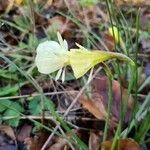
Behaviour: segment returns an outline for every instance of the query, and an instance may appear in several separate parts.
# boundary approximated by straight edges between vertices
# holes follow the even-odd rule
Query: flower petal
[[[41,55],[38,54],[36,57],[35,62],[38,68],[38,71],[44,74],[48,74],[56,71],[57,70],[61,69],[63,67],[64,63],[64,59],[61,57],[59,57],[55,55],[52,53],[44,53]]]
[[[64,47],[65,51],[68,51],[68,44],[66,40],[62,41],[64,42]]]
[[[71,49],[70,56],[70,63],[74,73],[74,76],[77,78],[79,78],[85,74],[89,69],[93,67],[93,59],[91,59],[91,52],[85,51],[78,49]]]
[[[56,53],[61,53],[62,52],[61,47],[57,42],[53,41],[46,41],[40,44],[39,45],[37,48],[37,54],[41,54],[40,55],[44,53],[42,52],[47,53],[51,52]]]
[[[113,58],[116,58],[116,54],[115,56],[114,53],[107,53],[109,52],[94,50],[96,51],[87,51],[79,49],[71,49],[70,52],[70,64],[73,70],[74,74],[74,75],[76,78],[80,78],[82,76],[87,72],[93,67],[97,64]]]

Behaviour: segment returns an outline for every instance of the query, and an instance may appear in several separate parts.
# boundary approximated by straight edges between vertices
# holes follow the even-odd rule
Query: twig
[[[9,99],[16,99],[23,98],[32,97],[41,96],[41,94],[37,93],[33,94],[29,94],[17,96],[10,96],[4,97],[0,97],[0,100]],[[79,92],[77,91],[73,90],[71,91],[67,91],[53,92],[44,93],[42,94],[46,96],[51,95],[62,94],[66,93],[70,93]]]
[[[66,120],[71,121],[78,120],[87,121],[91,120],[89,121],[93,120],[91,121],[96,121],[100,119],[91,118],[83,117],[82,118],[80,117],[69,115],[69,116],[65,118]],[[19,118],[24,120],[28,119],[31,120],[29,119],[39,120],[43,117],[42,116],[38,116],[30,115],[28,116],[24,115]],[[0,118],[3,120],[6,120],[18,118],[15,116],[4,116]],[[56,123],[56,120],[54,120],[53,116],[49,116],[49,114],[47,117],[46,115],[44,119],[49,120],[55,121]]]

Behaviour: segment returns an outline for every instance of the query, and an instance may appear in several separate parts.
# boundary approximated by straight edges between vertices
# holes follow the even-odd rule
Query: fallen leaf
[[[16,137],[13,130],[10,126],[4,125],[0,125],[0,132],[3,132],[9,137],[13,140],[15,141],[16,139]]]
[[[67,150],[68,144],[67,146],[67,142],[64,138],[60,138],[60,136],[55,143],[56,144],[51,145],[48,150],[64,150],[66,148]]]
[[[14,0],[1,0],[0,3],[0,11],[3,12],[9,12],[13,6],[14,4]]]
[[[30,137],[31,132],[32,130],[32,126],[30,125],[24,124],[21,128],[17,136],[17,140],[21,142],[24,142],[25,139],[29,137]]]
[[[89,98],[83,94],[80,96],[79,101],[83,106],[86,109],[93,115],[98,119],[101,121],[104,121],[106,117],[108,104],[108,78],[105,76],[97,76],[92,82],[91,86],[92,91],[91,92],[91,97]],[[120,84],[118,81],[114,80],[112,82],[112,110],[110,116],[110,136],[113,135],[114,131],[115,128],[120,118],[121,103],[122,104],[123,104],[125,99],[126,99],[127,93],[127,89],[126,89],[122,87],[122,99],[121,97],[121,93]],[[134,105],[134,103],[133,99],[131,95],[129,95],[129,97],[126,111],[123,122],[127,124],[131,116]],[[99,122],[95,121],[96,124]],[[94,125],[94,120],[93,123]],[[79,124],[78,126],[80,126]]]
[[[79,99],[80,103],[84,106],[83,107],[93,114],[96,118],[105,120],[106,114],[106,110],[103,103],[103,100],[100,94],[96,93],[93,94],[92,92],[92,98],[90,99],[88,99],[84,96],[80,97],[80,101]]]
[[[0,150],[17,150],[16,139],[15,135],[12,128],[10,126],[4,125],[0,125]]]
[[[114,120],[118,121],[119,119],[121,104],[121,99],[124,100],[127,95],[127,91],[126,89],[122,87],[122,99],[121,96],[121,92],[120,83],[118,81],[114,80],[112,82],[112,96],[113,100],[112,105],[112,116],[114,119]],[[106,111],[107,110],[108,100],[108,80],[106,76],[102,77],[98,77],[98,76],[93,80],[92,84],[93,94],[97,93],[98,94],[100,95],[104,106],[105,106]],[[130,95],[129,97],[127,109],[127,112],[125,116],[124,121],[127,123],[131,116],[132,111],[134,104],[132,96]],[[123,100],[122,103],[124,102]]]
[[[41,149],[43,145],[46,141],[49,136],[48,132],[44,131],[41,130],[40,132],[36,134],[37,135],[32,138],[27,138],[23,141],[26,141],[23,143],[27,144],[28,150],[41,150]]]
[[[150,5],[150,0],[115,0],[115,3],[118,5],[129,5],[127,6],[133,5],[137,6],[146,5]]]
[[[121,140],[117,141],[117,145],[116,143],[114,150],[118,150],[118,146],[119,148],[119,150],[140,150],[140,148],[139,144],[132,139],[119,139]],[[110,150],[112,145],[112,141],[113,142],[111,139],[110,141],[106,141],[102,143],[102,147],[101,148],[105,150]]]
[[[99,150],[99,144],[101,141],[102,137],[100,135],[93,132],[90,132],[89,143],[89,150]]]

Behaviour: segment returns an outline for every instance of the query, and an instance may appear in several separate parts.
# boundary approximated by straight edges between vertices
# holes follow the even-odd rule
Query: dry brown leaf
[[[150,5],[150,0],[115,0],[115,3],[118,5],[133,5],[137,6],[146,5]]]
[[[95,96],[90,100],[85,97],[80,98],[80,102],[83,106],[85,108],[90,112],[97,118],[99,119],[103,119],[104,121],[106,114],[106,112],[103,102],[101,95],[95,93],[93,96]]]
[[[140,150],[140,147],[138,143],[131,139],[122,139],[118,141],[116,145],[114,150],[118,150],[118,146],[119,148],[119,150]],[[110,141],[106,141],[103,143],[102,144],[102,148],[105,150],[110,150],[111,149],[112,141],[111,139]]]
[[[95,78],[92,84],[93,93],[97,93],[101,95],[103,102],[102,100],[104,107],[105,105],[105,109],[107,109],[108,99],[108,81],[107,77],[103,76],[105,77],[96,77],[96,80]],[[112,82],[112,93],[113,97],[111,98],[113,98],[112,107],[112,116],[116,121],[119,120],[119,115],[121,103],[121,94],[120,85],[118,81],[114,80]],[[125,116],[125,122],[128,122],[129,118],[130,118],[134,103],[133,104],[133,99],[131,95],[129,97],[128,103],[127,112]],[[122,96],[122,100],[125,100],[125,98],[127,95],[127,91],[126,89],[122,87],[123,94]]]
[[[89,143],[89,150],[99,150],[99,143],[101,142],[101,138],[100,135],[93,132],[90,132]]]
[[[13,6],[14,4],[14,0],[1,0],[0,3],[0,11],[7,12],[9,12]]]
[[[0,150],[17,150],[16,139],[15,135],[12,128],[10,126],[4,125],[0,125]]]
[[[62,138],[58,138],[55,144],[51,145],[48,150],[63,150],[65,147],[66,145],[66,149],[68,147],[67,142],[66,140]]]
[[[26,141],[23,143],[27,144],[28,148],[28,150],[41,150],[42,147],[45,142],[49,136],[48,132],[44,131],[40,131],[34,138],[27,138],[23,141]]]
[[[101,120],[105,120],[107,112],[108,98],[108,80],[106,76],[100,77],[97,76],[93,81],[92,84],[92,92],[91,97],[90,99],[83,95],[80,96],[79,101],[83,106],[86,109],[97,118]],[[121,94],[120,85],[118,81],[114,80],[112,82],[112,100],[113,98],[112,106],[112,110],[110,120],[111,128],[113,129],[116,125],[117,121],[118,123],[120,113],[121,105],[122,103],[123,105],[125,98],[126,100],[127,93],[127,89],[126,89],[122,87],[122,97],[121,99]],[[124,118],[124,122],[127,123],[131,116],[132,111],[134,106],[134,101],[132,96],[130,94],[128,101],[127,110]],[[120,101],[123,100],[122,102]]]
[[[21,142],[24,142],[25,139],[29,137],[30,137],[31,132],[32,130],[32,126],[30,125],[24,124],[21,128],[21,129],[18,134],[17,136],[17,140]]]
[[[13,130],[10,126],[4,125],[0,125],[0,132],[3,132],[9,137],[13,140],[15,141],[16,139],[16,137]]]

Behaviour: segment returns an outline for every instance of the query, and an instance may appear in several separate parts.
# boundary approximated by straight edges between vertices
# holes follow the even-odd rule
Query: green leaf
[[[41,113],[40,99],[40,98],[38,95],[37,97],[33,97],[29,103],[29,110],[32,115],[37,115]]]
[[[7,111],[6,109],[3,115],[4,117],[8,116],[6,117],[12,117],[12,119],[5,120],[6,123],[14,127],[17,127],[19,123],[20,117],[20,113],[23,112],[23,108],[22,107],[19,103],[15,102],[11,102],[10,100],[11,103],[7,109]]]
[[[97,4],[98,2],[98,0],[80,0],[80,4],[83,6],[88,7],[89,6],[93,6]]]
[[[35,96],[37,97],[33,97],[29,103],[29,110],[32,115],[37,115],[41,113],[42,112],[41,107],[41,97],[39,96]],[[49,108],[51,104],[50,105],[50,100],[47,98],[45,98],[44,101],[44,108],[45,110],[49,110]]]
[[[7,70],[0,69],[0,77],[8,79],[18,80],[17,75]]]
[[[44,102],[44,106],[45,110],[49,110],[49,109],[51,105],[51,101],[50,103],[51,100],[46,97],[45,96]]]
[[[11,101],[6,99],[2,100],[0,100],[0,113],[1,113],[9,107],[10,107],[11,103]]]
[[[20,88],[21,87],[27,83],[25,82],[23,83],[21,83],[13,85],[14,86],[10,85],[10,84],[4,87],[1,87],[0,90],[0,96],[4,96],[12,94],[15,94]]]

